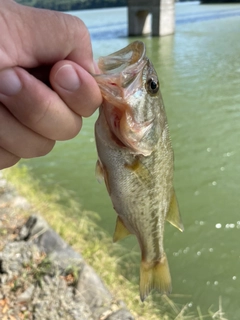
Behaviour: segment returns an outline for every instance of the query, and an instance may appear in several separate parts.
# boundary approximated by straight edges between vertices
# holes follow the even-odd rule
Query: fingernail
[[[64,65],[56,73],[54,78],[57,84],[64,89],[70,91],[75,91],[79,89],[80,87],[80,80],[75,70],[72,66],[73,65]]]
[[[0,93],[7,96],[13,96],[19,93],[22,87],[21,81],[16,73],[13,69],[5,69],[0,72]]]

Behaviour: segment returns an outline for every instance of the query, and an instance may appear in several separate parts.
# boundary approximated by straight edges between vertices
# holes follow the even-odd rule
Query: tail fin
[[[159,261],[155,261],[150,263],[143,261],[141,262],[140,273],[140,297],[143,302],[149,294],[152,289],[155,289],[162,293],[166,294],[171,292],[171,277],[168,265],[168,263],[166,255],[164,253],[164,256]]]

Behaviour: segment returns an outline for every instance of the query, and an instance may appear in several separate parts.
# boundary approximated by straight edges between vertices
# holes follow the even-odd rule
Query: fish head
[[[165,114],[162,101],[157,74],[152,64],[146,56],[145,45],[139,41],[135,41],[126,47],[114,53],[99,59],[98,64],[101,73],[95,76],[103,97],[103,105],[99,111],[104,113],[112,135],[119,144],[130,149],[132,153],[139,154],[146,156],[150,155],[157,146],[161,131],[164,124]]]

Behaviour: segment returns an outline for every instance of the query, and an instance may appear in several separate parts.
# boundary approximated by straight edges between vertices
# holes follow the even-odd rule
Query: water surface
[[[166,225],[165,244],[173,280],[173,300],[183,304],[188,303],[194,310],[199,304],[204,314],[211,305],[216,310],[221,295],[224,310],[228,319],[240,319],[239,293],[240,281],[240,202],[239,191],[240,169],[240,58],[240,5],[200,5],[196,3],[182,3],[176,5],[176,35],[159,38],[138,38],[145,42],[148,55],[153,62],[159,76],[161,88],[166,108],[175,156],[175,187],[185,228],[184,234],[170,226]],[[113,233],[116,217],[104,186],[97,183],[95,179],[95,170],[96,154],[93,133],[93,128],[97,113],[84,121],[83,129],[78,137],[70,141],[57,144],[53,152],[46,157],[22,162],[28,166],[35,177],[39,179],[46,190],[50,190],[53,184],[58,184],[68,190],[72,190],[72,196],[79,200],[84,208],[98,212],[101,218],[100,225],[109,234]],[[90,30],[95,57],[108,54],[125,46],[135,39],[127,37],[127,8],[116,9],[83,11],[74,13],[83,19]],[[129,246],[131,250],[138,250],[136,240],[128,240],[122,244]],[[138,275],[138,255],[132,267]]]

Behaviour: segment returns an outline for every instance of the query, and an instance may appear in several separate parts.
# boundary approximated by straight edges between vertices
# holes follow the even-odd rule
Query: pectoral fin
[[[113,242],[116,242],[126,237],[131,234],[125,226],[122,221],[120,217],[118,216],[117,218],[115,230],[113,237]]]
[[[140,182],[145,184],[148,181],[152,179],[152,176],[148,168],[144,166],[139,157],[140,156],[135,156],[134,161],[133,159],[132,163],[125,163],[125,168],[126,168],[136,175]]]
[[[103,166],[99,159],[98,159],[96,163],[95,174],[98,182],[100,183],[104,180],[107,190],[110,196],[110,188],[108,180],[108,176],[106,168]]]
[[[101,165],[99,160],[97,160],[96,164],[95,173],[97,180],[99,183],[103,183],[102,182],[104,179],[104,174],[103,169]]]
[[[170,222],[170,223],[181,231],[184,231],[183,223],[182,223],[179,211],[178,203],[176,197],[175,192],[173,192],[173,193],[169,209],[168,213],[166,217],[166,220]]]

